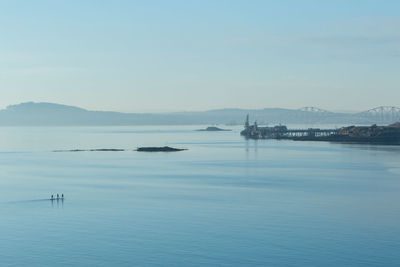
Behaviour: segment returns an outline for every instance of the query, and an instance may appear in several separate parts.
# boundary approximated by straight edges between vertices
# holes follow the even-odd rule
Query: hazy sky
[[[226,0],[139,1],[95,0],[36,1],[0,0],[0,107],[27,101],[40,101],[61,103],[99,110],[134,111],[158,111],[201,110],[230,107],[249,108],[279,107],[294,108],[313,106],[331,110],[363,110],[382,105],[400,106],[400,0],[286,1]]]

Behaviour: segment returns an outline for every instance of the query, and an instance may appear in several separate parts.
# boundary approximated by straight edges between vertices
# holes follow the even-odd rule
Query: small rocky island
[[[175,152],[179,151],[188,150],[186,149],[175,148],[171,147],[166,146],[162,147],[140,147],[132,151],[145,152]],[[114,152],[129,151],[131,150],[123,149],[72,149],[70,150],[53,150],[53,152]]]
[[[127,151],[124,149],[111,149],[105,148],[103,149],[80,149],[62,150],[55,150],[52,152],[116,152]]]
[[[165,147],[140,147],[135,151],[142,152],[174,152],[187,150],[188,149],[183,149],[175,148],[167,146],[163,146]]]
[[[209,126],[211,127],[207,127],[206,129],[200,129],[196,131],[232,131],[229,129],[223,129],[213,126]]]

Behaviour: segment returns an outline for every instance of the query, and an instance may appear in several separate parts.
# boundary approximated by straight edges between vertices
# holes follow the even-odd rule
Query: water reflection
[[[53,198],[55,199],[50,199],[51,203],[51,205],[54,209],[54,207],[60,208],[59,207],[63,208],[64,204],[64,198]]]
[[[339,143],[341,147],[346,148],[362,150],[373,151],[393,152],[400,152],[400,146],[392,145],[386,145],[362,144],[350,143]]]

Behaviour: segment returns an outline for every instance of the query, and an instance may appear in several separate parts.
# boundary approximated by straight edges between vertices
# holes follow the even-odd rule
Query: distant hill
[[[400,108],[396,107],[379,107],[367,111],[356,113],[344,113],[332,112],[313,107],[309,107],[298,109],[269,108],[256,110],[242,109],[222,109],[199,112],[150,113],[126,113],[103,111],[91,111],[76,107],[51,103],[40,103],[29,102],[16,105],[12,105],[3,110],[0,110],[0,126],[64,126],[75,125],[79,126],[112,125],[184,125],[207,124],[227,124],[234,125],[243,124],[246,115],[249,114],[252,121],[256,120],[260,124],[308,124],[390,124],[400,121]]]

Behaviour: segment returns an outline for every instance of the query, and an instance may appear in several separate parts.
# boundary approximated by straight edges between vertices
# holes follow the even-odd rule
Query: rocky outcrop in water
[[[136,150],[139,152],[174,152],[186,150],[188,149],[184,149],[174,148],[167,146],[163,146],[165,147],[140,147]]]
[[[206,129],[200,129],[196,131],[232,131],[229,129],[223,129],[213,126],[209,126],[211,127],[207,127]]]
[[[125,149],[85,149],[73,149],[71,150],[55,150],[52,152],[118,152],[125,151]]]

